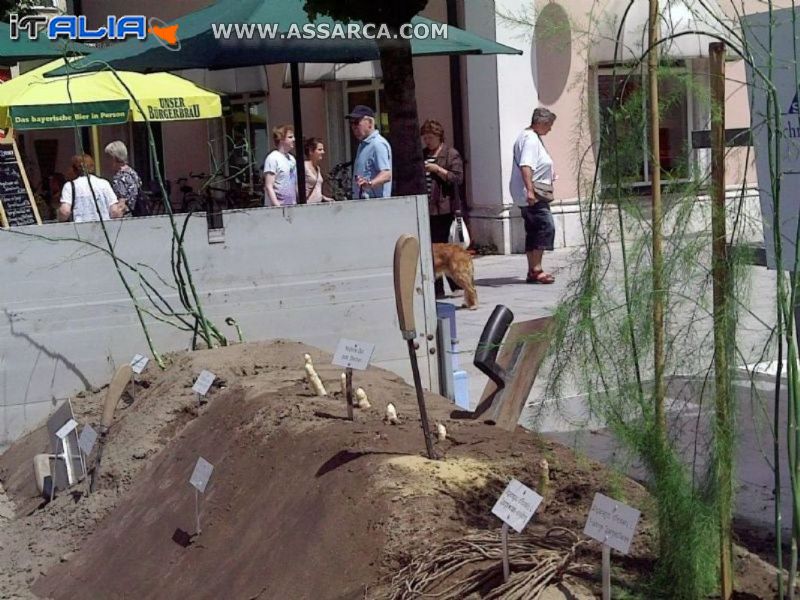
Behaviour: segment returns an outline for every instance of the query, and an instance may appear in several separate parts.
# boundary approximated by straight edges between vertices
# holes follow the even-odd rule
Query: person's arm
[[[433,173],[446,182],[452,185],[463,185],[463,160],[461,156],[456,150],[451,148],[444,167],[434,163]]]
[[[535,196],[533,182],[533,169],[526,165],[520,167],[524,186],[525,187],[527,203],[530,205],[536,204],[537,200]]]
[[[528,205],[534,205],[537,201],[534,191],[533,178],[535,166],[539,159],[539,141],[529,137],[524,143],[520,152],[519,165],[526,193],[526,198]]]
[[[379,172],[376,176],[365,184],[371,189],[377,189],[381,186],[392,181],[392,164],[391,149],[388,142],[381,143],[377,146],[375,158],[377,167]]]
[[[108,206],[108,210],[110,218],[115,219],[124,217],[125,212],[126,202],[123,200],[118,200]]]
[[[386,170],[381,170],[372,180],[368,182],[368,186],[374,189],[387,183],[392,180],[392,171],[388,169]]]
[[[275,173],[269,172],[265,172],[264,183],[264,190],[267,198],[271,206],[280,206],[280,203],[277,198],[274,187],[276,177]]]
[[[57,219],[61,222],[65,222],[69,220],[72,214],[72,206],[73,200],[71,186],[70,182],[66,182],[62,188],[61,197],[61,201],[57,213]]]

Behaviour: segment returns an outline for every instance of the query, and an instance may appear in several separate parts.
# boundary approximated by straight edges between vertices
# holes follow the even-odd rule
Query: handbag
[[[541,182],[535,181],[533,182],[534,196],[537,201],[548,203],[554,202],[554,190],[552,185]]]
[[[461,216],[456,216],[453,221],[450,227],[448,239],[449,243],[457,245],[464,249],[468,248],[471,242],[470,236],[466,225]]]

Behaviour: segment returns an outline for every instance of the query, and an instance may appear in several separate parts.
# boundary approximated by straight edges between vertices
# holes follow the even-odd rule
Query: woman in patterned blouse
[[[129,216],[134,213],[142,184],[141,179],[134,169],[129,166],[128,161],[128,152],[125,144],[121,141],[117,140],[110,143],[105,147],[105,154],[110,157],[113,169],[115,173],[112,180],[112,188],[120,201],[125,203],[126,207],[125,215]]]

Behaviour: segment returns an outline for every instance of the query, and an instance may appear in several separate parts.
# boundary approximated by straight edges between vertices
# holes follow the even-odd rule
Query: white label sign
[[[492,509],[492,513],[513,528],[517,533],[521,533],[525,527],[543,499],[540,495],[517,480],[512,479]]]
[[[198,377],[192,388],[194,392],[202,396],[205,396],[216,377],[213,373],[207,370],[203,370]]]
[[[360,370],[365,370],[368,366],[375,347],[374,344],[346,339],[340,339],[337,346],[333,359],[332,364],[338,366]]]
[[[593,502],[583,533],[588,536],[624,554],[628,553],[640,515],[640,511],[612,499],[600,493],[596,493]]]
[[[89,424],[85,425],[80,434],[78,442],[78,446],[84,454],[88,456],[91,452],[94,445],[98,437],[97,432]]]
[[[70,419],[55,433],[56,437],[62,440],[74,430],[77,428],[78,424],[74,419]]]
[[[149,361],[147,357],[143,355],[138,354],[133,357],[130,364],[133,372],[137,374],[141,374],[147,365]]]
[[[195,487],[199,492],[204,493],[213,470],[213,465],[201,457],[199,457],[189,481],[191,485]]]

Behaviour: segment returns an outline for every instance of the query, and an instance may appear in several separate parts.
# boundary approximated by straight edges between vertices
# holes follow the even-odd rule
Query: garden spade
[[[90,493],[94,492],[96,482],[99,476],[99,473],[103,450],[108,432],[113,420],[115,410],[123,392],[126,386],[131,379],[133,371],[129,364],[125,364],[117,369],[108,387],[104,404],[104,408],[99,432],[100,436],[95,464],[92,473],[90,483]]]
[[[416,238],[408,234],[403,234],[396,242],[394,257],[394,281],[396,304],[398,314],[399,324],[403,338],[407,341],[412,370],[428,458],[435,459],[416,353],[415,342],[416,332],[413,305],[415,280],[420,253],[419,243]]]

